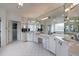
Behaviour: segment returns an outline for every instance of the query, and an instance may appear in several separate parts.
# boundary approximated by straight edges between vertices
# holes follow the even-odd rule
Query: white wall
[[[17,25],[17,40],[21,40],[21,22],[18,22]]]
[[[6,16],[6,12],[4,10],[0,10],[1,23],[1,45],[2,47],[6,45],[7,43],[7,23]]]
[[[25,33],[21,31],[21,37],[21,41],[26,41],[27,37],[26,38],[26,33]],[[21,22],[21,30],[22,30],[24,24]]]
[[[18,14],[20,13],[16,13],[8,12],[7,16],[8,15],[7,17],[9,21],[17,21],[17,40],[26,41],[26,33],[24,33],[21,31],[23,27],[23,21],[20,15]],[[10,37],[10,42],[12,42],[12,32],[10,32],[10,36],[9,39]],[[10,31],[12,30],[11,28]],[[26,21],[27,23],[27,20]]]
[[[8,43],[11,43],[13,41],[12,36],[12,22],[13,24],[12,20],[9,20],[8,23]],[[16,20],[17,24],[17,40],[21,40],[21,22],[17,21]]]
[[[21,21],[19,20],[21,20],[19,15],[18,14],[18,13],[11,12],[7,12],[7,18],[10,23],[8,23],[8,27],[9,25],[8,29],[9,29],[8,32],[8,43],[12,42],[13,41],[12,38],[12,21],[16,21],[17,23],[17,40],[21,40]],[[9,28],[9,27],[10,27],[11,28]]]
[[[0,13],[1,21],[1,45],[2,47],[5,46],[10,42],[12,42],[12,26],[11,21],[19,21],[17,31],[18,31],[17,35],[18,33],[18,38],[17,36],[18,40],[21,40],[21,25],[20,20],[21,20],[19,15],[18,14],[13,12],[14,13],[10,12],[6,11],[8,10],[0,9]],[[10,22],[10,23],[9,24],[9,22]]]
[[[7,36],[8,38],[7,43],[11,43],[12,41],[12,22],[10,21],[8,21],[8,31],[7,29],[8,33]]]

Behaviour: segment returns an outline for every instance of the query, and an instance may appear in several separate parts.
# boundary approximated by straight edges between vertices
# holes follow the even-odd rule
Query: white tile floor
[[[42,45],[31,42],[26,42],[16,41],[12,43],[6,46],[7,47],[0,48],[0,56],[54,56],[54,55],[42,47]]]

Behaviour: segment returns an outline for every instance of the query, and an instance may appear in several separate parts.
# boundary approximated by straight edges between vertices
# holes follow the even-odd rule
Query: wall
[[[21,40],[21,22],[18,21],[17,28],[17,40]]]
[[[26,35],[25,33],[21,31],[21,41],[25,41]],[[23,27],[23,23],[21,21],[21,30]]]
[[[8,43],[11,43],[13,41],[12,38],[12,21],[16,21],[17,23],[17,40],[21,40],[21,19],[19,15],[17,14],[19,13],[11,12],[8,11],[7,14],[7,19],[9,23],[8,24]]]
[[[2,47],[7,45],[8,43],[12,42],[12,26],[10,25],[12,25],[11,21],[18,21],[18,29],[17,27],[18,34],[17,32],[18,36],[18,38],[17,36],[18,40],[21,40],[21,25],[20,20],[21,20],[19,15],[17,14],[19,13],[10,12],[6,10],[2,9],[0,9],[0,13],[1,21],[1,45]]]
[[[5,10],[1,10],[0,8],[0,12],[1,22],[1,45],[2,47],[6,45],[7,43],[7,25],[6,14]]]

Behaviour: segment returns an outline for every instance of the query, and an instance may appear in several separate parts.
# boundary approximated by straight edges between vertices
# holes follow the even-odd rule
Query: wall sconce
[[[51,19],[50,18],[52,17],[48,16],[50,17],[46,17],[42,19],[41,20]]]

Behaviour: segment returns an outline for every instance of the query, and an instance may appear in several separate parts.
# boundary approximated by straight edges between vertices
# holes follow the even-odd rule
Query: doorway
[[[14,21],[12,23],[12,39],[13,41],[17,40],[17,23],[18,22]]]

